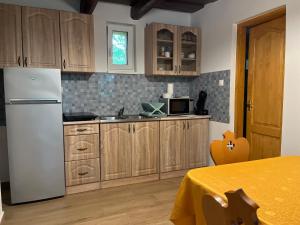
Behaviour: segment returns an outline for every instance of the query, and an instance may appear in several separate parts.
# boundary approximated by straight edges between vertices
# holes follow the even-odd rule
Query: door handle
[[[88,172],[79,172],[78,174],[79,176],[83,176],[88,174]]]
[[[246,106],[247,107],[247,111],[251,111],[253,109],[253,105],[251,100],[249,100]]]
[[[29,66],[28,65],[28,57],[25,57],[24,62],[25,67]]]
[[[81,151],[85,151],[89,148],[79,148],[76,150]]]
[[[78,132],[82,132],[87,131],[86,127],[85,129],[77,129]]]
[[[18,60],[18,65],[21,66],[21,57],[19,55],[17,62]]]

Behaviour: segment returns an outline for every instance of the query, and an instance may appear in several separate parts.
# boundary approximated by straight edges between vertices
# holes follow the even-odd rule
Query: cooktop
[[[63,113],[63,120],[64,122],[81,121],[95,120],[98,116],[92,113],[88,112],[72,112],[70,113]]]

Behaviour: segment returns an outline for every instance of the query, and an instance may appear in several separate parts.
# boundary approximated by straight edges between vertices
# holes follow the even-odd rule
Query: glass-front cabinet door
[[[200,71],[200,33],[199,28],[189,27],[180,27],[182,26],[178,27],[178,75],[194,76],[199,75]]]
[[[178,37],[177,36],[177,26],[171,25],[162,24],[158,24],[154,23],[153,26],[153,73],[159,75],[172,75],[176,74],[178,69],[177,60],[177,53],[178,55],[177,46],[178,48],[177,41]],[[151,62],[145,62],[146,64]]]

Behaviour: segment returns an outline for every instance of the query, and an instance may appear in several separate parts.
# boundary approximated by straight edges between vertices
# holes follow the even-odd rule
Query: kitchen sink
[[[118,116],[102,116],[101,115],[100,120],[107,121],[125,121],[140,120],[145,118],[145,117],[138,115],[125,115],[120,117]]]

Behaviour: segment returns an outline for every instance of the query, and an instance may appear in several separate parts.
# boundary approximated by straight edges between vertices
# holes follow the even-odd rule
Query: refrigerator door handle
[[[8,103],[9,104],[13,105],[16,104],[55,104],[62,103],[58,100],[52,99],[10,99]]]

